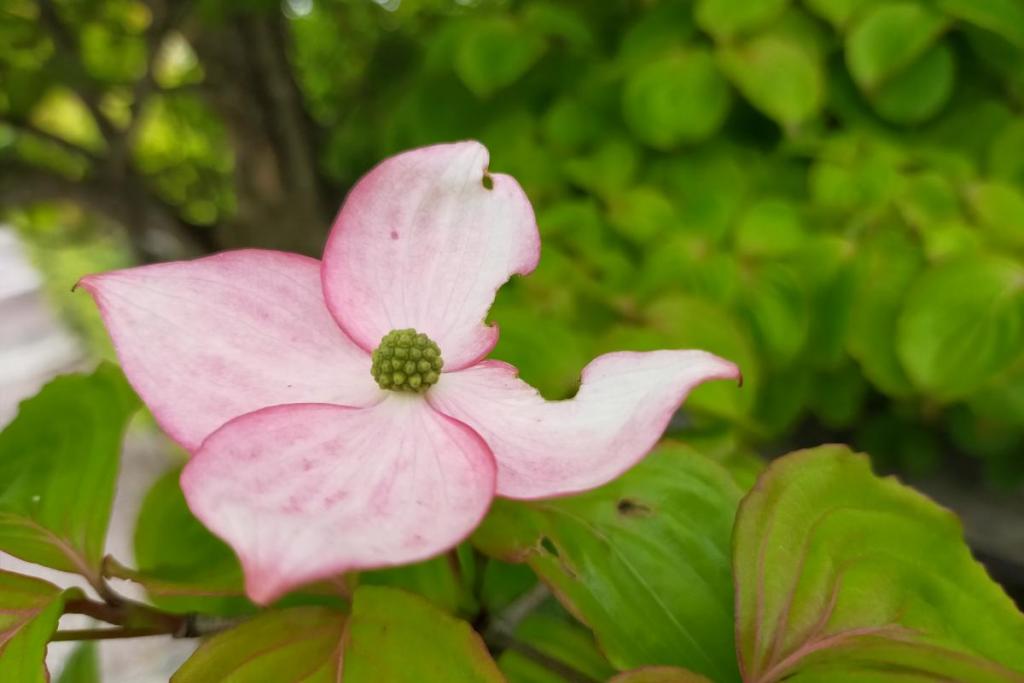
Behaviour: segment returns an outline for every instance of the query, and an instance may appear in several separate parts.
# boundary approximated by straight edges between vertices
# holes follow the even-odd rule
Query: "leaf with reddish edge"
[[[128,422],[140,404],[118,368],[103,362],[91,375],[74,374],[62,376],[49,383],[35,396],[22,403],[17,417],[0,435],[0,549],[22,559],[64,571],[79,573],[97,582],[117,476],[122,439]]]
[[[0,571],[0,681],[23,683],[46,683],[49,679],[45,664],[47,642],[54,631],[63,609],[63,592],[56,586],[36,578]]]
[[[351,614],[345,632],[343,683],[503,683],[504,679],[479,636],[467,623],[449,616],[423,598],[397,589],[364,585],[355,591]]]
[[[203,644],[171,678],[171,683],[267,683],[336,683],[339,679],[344,618],[342,613],[322,607],[298,607],[268,612],[214,637]]]
[[[614,482],[584,494],[556,500],[515,502],[499,498],[472,540],[483,552],[504,560],[526,562],[551,587],[564,606],[591,628],[612,665],[621,670],[651,665],[672,665],[688,668],[721,683],[739,680],[733,644],[732,580],[729,565],[729,539],[741,491],[726,470],[691,449],[679,444],[659,447],[641,463]]]
[[[840,446],[825,446],[788,455],[771,464],[739,509],[734,537],[737,645],[745,683],[831,681],[960,681],[983,683],[1024,683],[1024,617],[971,556],[962,538],[961,528],[954,515],[893,479],[873,476],[868,459]]]
[[[712,683],[708,678],[682,669],[671,667],[646,667],[641,669],[625,672],[609,680],[608,683]]]

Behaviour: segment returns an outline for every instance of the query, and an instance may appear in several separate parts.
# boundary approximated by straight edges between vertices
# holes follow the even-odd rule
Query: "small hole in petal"
[[[482,184],[484,188],[488,190],[492,190],[494,186],[493,179],[489,174],[485,173],[482,179]]]

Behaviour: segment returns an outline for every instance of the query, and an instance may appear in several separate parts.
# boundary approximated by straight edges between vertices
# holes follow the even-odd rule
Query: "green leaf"
[[[896,343],[900,360],[915,384],[942,399],[952,399],[968,395],[1009,369],[1024,354],[1024,269],[1018,263],[1004,258],[978,254],[939,265],[925,272],[910,289],[900,321]]]
[[[938,0],[938,6],[950,15],[997,34],[1019,47],[1024,48],[1024,6],[1017,0],[986,0],[982,2],[975,0]]]
[[[344,669],[344,683],[351,683],[501,683],[503,678],[479,636],[467,623],[447,615],[422,598],[399,590],[383,587],[363,586],[356,590],[345,636]]]
[[[1024,185],[1024,118],[1019,118],[1008,122],[991,141],[987,154],[987,166],[989,174],[993,177]]]
[[[792,256],[789,262],[798,272],[811,299],[811,327],[804,349],[805,357],[814,367],[833,368],[843,362],[846,356],[845,347],[850,328],[850,319],[857,285],[855,272],[856,254],[850,240],[832,235],[819,235],[807,240],[802,248]]]
[[[209,614],[231,615],[250,611],[254,608],[245,597],[242,570],[233,552],[226,544],[211,533],[193,516],[186,503],[179,484],[180,468],[175,468],[157,480],[145,497],[136,524],[134,539],[135,558],[138,570],[134,572],[114,567],[115,572],[142,585],[155,605],[167,610],[178,612],[198,611]]]
[[[946,42],[940,42],[932,47],[903,71],[890,78],[876,90],[868,94],[876,111],[887,120],[900,124],[915,124],[923,122],[935,116],[949,99],[953,91],[955,71],[954,53]]]
[[[806,343],[810,327],[810,304],[809,295],[797,273],[785,263],[769,262],[750,272],[740,306],[740,312],[748,319],[753,336],[760,348],[762,357],[766,359],[766,364],[784,367],[794,362]]]
[[[972,557],[955,516],[892,479],[874,477],[868,459],[841,446],[827,446],[791,454],[772,463],[739,508],[734,539],[738,649],[747,680],[764,682],[863,681],[951,680],[978,683],[1019,681],[1024,670],[1024,617]]]
[[[570,158],[564,164],[564,170],[569,179],[581,187],[599,195],[614,194],[629,185],[636,173],[638,162],[638,149],[625,139],[611,139],[603,141],[590,155]]]
[[[266,683],[337,683],[341,664],[344,615],[330,609],[318,607],[297,607],[265,613],[230,630],[217,635],[202,644],[198,649],[171,678],[171,683]]]
[[[649,62],[653,59],[678,50],[690,41],[696,31],[690,6],[672,2],[653,5],[645,11],[625,30],[621,40],[617,60],[623,69],[631,71]]]
[[[815,116],[821,108],[824,96],[825,82],[822,66],[817,55],[792,36],[764,34],[744,44],[720,49],[719,58],[723,70],[753,106],[784,127],[793,128]]]
[[[682,669],[671,667],[646,667],[641,669],[625,672],[609,680],[608,683],[712,683],[708,678]]]
[[[118,368],[103,363],[90,375],[65,375],[46,385],[36,396],[22,403],[17,418],[0,434],[0,549],[27,561],[95,578],[99,571],[118,471],[121,442],[129,420],[140,404]]]
[[[856,292],[852,302],[847,348],[851,356],[856,359],[865,375],[876,388],[887,395],[899,397],[912,393],[913,387],[900,361],[895,344],[898,323],[907,291],[923,267],[923,258],[918,247],[903,231],[889,230],[863,242],[860,248],[855,267]]]
[[[398,567],[359,573],[358,578],[360,585],[390,586],[418,594],[430,600],[434,605],[451,614],[473,615],[478,607],[472,591],[474,581],[473,550],[467,545],[460,545],[457,550],[457,561],[448,553],[426,561]]]
[[[968,202],[978,222],[996,244],[1018,249],[1024,247],[1024,194],[1012,184],[997,182],[981,182],[970,187],[967,193]]]
[[[100,683],[100,668],[97,645],[95,642],[84,642],[77,646],[66,662],[56,683]]]
[[[598,650],[592,634],[584,628],[564,615],[549,614],[538,611],[530,614],[518,625],[513,635],[517,643],[523,644],[566,667],[593,680],[604,680],[616,673]],[[539,662],[514,648],[508,648],[502,654],[498,662],[501,670],[510,683],[570,683],[578,678],[567,678],[553,671],[551,667]]]
[[[581,495],[551,501],[515,502],[499,498],[472,540],[486,553],[513,561],[525,561],[555,592],[562,604],[591,628],[611,663],[620,670],[651,664],[679,665],[704,673],[720,683],[738,680],[732,641],[732,603],[728,553],[733,513],[741,492],[726,470],[686,446],[661,446],[636,467],[611,484]]]
[[[695,17],[700,27],[720,40],[727,40],[737,35],[758,28],[781,14],[788,4],[790,0],[746,0],[739,2],[732,0],[699,0],[695,10]]]
[[[638,186],[616,195],[610,200],[608,221],[621,235],[632,242],[642,245],[655,242],[665,231],[673,228],[679,221],[674,205],[657,189],[647,186]]]
[[[502,17],[488,17],[468,22],[462,33],[462,39],[455,55],[455,72],[467,87],[480,97],[487,97],[517,81],[539,59],[545,48],[545,41],[535,33],[527,31],[510,19]]]
[[[887,79],[906,68],[927,50],[948,25],[948,19],[941,14],[915,2],[898,2],[881,5],[866,15],[847,36],[845,49],[846,61],[852,76],[862,90],[869,92],[875,90]]]
[[[623,91],[623,115],[627,124],[640,141],[656,149],[669,150],[683,143],[698,142],[714,135],[723,123],[731,105],[731,91],[728,83],[720,73],[710,52],[703,49],[689,49],[663,58],[640,67],[630,74]]]
[[[63,609],[62,590],[45,581],[0,570],[0,680],[21,683],[47,683],[50,679],[45,667],[46,645],[56,626]]]
[[[839,30],[846,29],[861,12],[883,0],[805,0],[804,3],[811,11],[832,24]]]
[[[788,254],[802,246],[805,240],[805,231],[798,205],[786,199],[769,197],[760,200],[748,208],[737,229],[735,240],[737,251],[746,256],[774,258]]]

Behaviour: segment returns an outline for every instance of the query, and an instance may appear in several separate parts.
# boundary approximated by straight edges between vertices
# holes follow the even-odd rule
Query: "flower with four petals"
[[[150,265],[83,277],[81,284],[95,299],[127,377],[165,431],[192,454],[180,480],[189,506],[197,517],[235,550],[243,566],[249,597],[264,604],[305,583],[353,570],[405,564],[428,558],[454,547],[477,527],[495,495],[523,500],[559,496],[600,486],[636,463],[651,449],[690,390],[706,380],[740,378],[736,365],[700,350],[606,353],[584,368],[576,397],[548,402],[506,363],[485,358],[497,342],[498,328],[484,322],[498,288],[514,274],[528,275],[538,263],[541,242],[531,204],[513,177],[488,173],[488,151],[476,142],[418,148],[383,161],[353,188],[334,224],[321,261],[294,254],[259,250],[230,251],[190,261]]]

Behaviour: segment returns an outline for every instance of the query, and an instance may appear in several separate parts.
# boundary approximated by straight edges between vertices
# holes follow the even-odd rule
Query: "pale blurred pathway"
[[[80,369],[89,369],[90,364],[72,334],[60,323],[45,300],[40,281],[12,231],[0,225],[0,429],[14,418],[19,401],[37,392],[40,387],[56,375]],[[168,468],[169,458],[165,440],[135,429],[126,440],[122,461],[122,471],[107,543],[107,551],[125,562],[132,563],[131,539],[136,515],[142,498],[152,481]],[[164,683],[196,644],[189,641],[173,641],[165,636],[127,641],[107,641],[100,644],[104,683]],[[0,569],[36,575],[62,586],[77,585],[86,588],[75,576],[30,565],[0,552]],[[55,679],[73,643],[51,644],[47,659]],[[90,625],[87,618],[73,616],[62,619],[63,628],[82,628]],[[130,593],[131,586],[117,585],[118,590]]]

